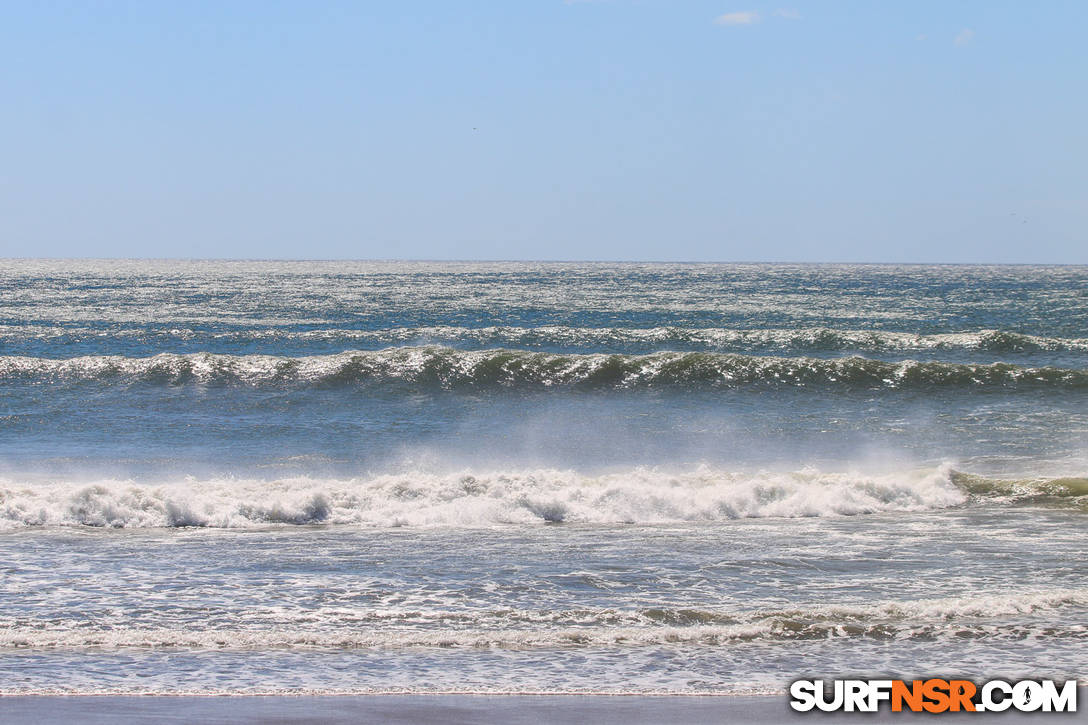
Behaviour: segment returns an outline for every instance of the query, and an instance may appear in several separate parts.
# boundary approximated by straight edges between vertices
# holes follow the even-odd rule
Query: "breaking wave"
[[[950,471],[950,480],[973,497],[1018,504],[1061,504],[1077,507],[1088,508],[1088,477],[1039,478],[1029,479],[1003,479],[989,478],[956,471]]]
[[[703,467],[686,472],[671,473],[645,468],[591,477],[572,471],[544,470],[442,475],[414,473],[345,480],[300,478],[271,481],[229,479],[144,485],[114,480],[89,484],[51,483],[23,485],[10,481],[0,483],[0,527],[88,525],[103,527],[250,527],[280,524],[350,524],[372,526],[480,526],[561,522],[649,524],[684,521],[712,521],[756,517],[799,517],[852,515],[891,511],[921,511],[959,505],[968,499],[964,491],[952,483],[948,468],[901,475],[874,476],[806,471],[791,473],[734,473]]]
[[[83,526],[129,528],[184,527],[240,528],[285,525],[440,526],[463,527],[543,523],[654,524],[676,522],[711,522],[742,518],[848,516],[893,511],[916,512],[960,506],[975,500],[1017,504],[1054,504],[1083,509],[1088,501],[1088,479],[1057,479],[1042,481],[998,481],[956,472],[945,466],[929,470],[874,476],[806,470],[790,473],[739,473],[704,467],[675,474],[647,467],[596,476],[551,469],[448,475],[413,473],[340,480],[297,478],[268,481],[249,479],[190,480],[151,485],[120,481],[35,483],[0,481],[0,530],[37,526]]]
[[[397,384],[445,389],[510,387],[515,388],[579,387],[598,388],[707,387],[712,388],[769,387],[944,388],[990,386],[1088,388],[1088,370],[1051,367],[1029,367],[1005,363],[969,364],[912,361],[888,362],[860,357],[829,359],[806,357],[767,357],[705,352],[662,352],[643,355],[599,354],[565,354],[499,349],[467,351],[438,346],[392,348],[304,357],[210,354],[160,354],[152,357],[90,356],[62,360],[14,356],[0,357],[0,379],[36,382],[97,381],[112,383],[243,385],[292,385],[335,386]]]

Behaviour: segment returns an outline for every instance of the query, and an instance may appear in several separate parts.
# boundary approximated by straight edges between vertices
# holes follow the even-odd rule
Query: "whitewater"
[[[1063,266],[754,265],[3,260],[0,268],[0,694],[158,694],[446,692],[779,693],[796,677],[911,677],[969,671],[972,677],[1088,679],[1088,268]]]

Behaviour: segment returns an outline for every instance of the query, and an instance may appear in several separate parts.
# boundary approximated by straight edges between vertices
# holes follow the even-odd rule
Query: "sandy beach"
[[[665,723],[676,725],[735,722],[767,725],[808,720],[823,723],[852,722],[895,722],[931,716],[908,713],[795,713],[789,709],[785,696],[571,696],[375,695],[371,696],[233,696],[211,697],[165,696],[17,696],[0,698],[0,720],[8,725],[64,723],[78,723],[92,725],[120,722],[235,724],[254,723],[508,723],[596,723],[602,724]],[[1083,722],[1084,712],[1074,713],[944,713],[941,722]]]

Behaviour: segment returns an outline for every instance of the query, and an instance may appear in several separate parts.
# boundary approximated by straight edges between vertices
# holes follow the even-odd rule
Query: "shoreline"
[[[929,715],[924,713],[894,713],[884,709],[876,713],[797,713],[790,709],[786,695],[723,695],[563,694],[545,693],[532,695],[458,694],[286,695],[0,695],[0,720],[9,725],[46,725],[50,723],[105,725],[120,721],[143,722],[228,724],[263,723],[348,723],[371,722],[394,723],[592,723],[623,725],[666,722],[677,725],[731,722],[763,724],[794,723],[808,719],[823,723],[844,722],[892,722]],[[1077,713],[945,713],[941,719],[969,718],[969,722],[991,721],[995,717],[1002,722],[1071,722],[1084,717],[1084,707]],[[1086,689],[1082,686],[1077,700],[1085,704]]]

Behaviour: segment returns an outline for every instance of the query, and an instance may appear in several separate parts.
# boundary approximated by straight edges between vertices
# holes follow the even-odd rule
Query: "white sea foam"
[[[828,473],[809,469],[790,473],[742,473],[705,466],[676,472],[649,467],[598,475],[552,469],[441,474],[411,472],[352,479],[291,478],[266,481],[250,479],[183,480],[153,485],[114,480],[88,483],[0,481],[0,527],[87,525],[109,527],[248,527],[281,524],[352,524],[372,526],[479,526],[557,522],[649,524],[688,521],[712,521],[756,517],[844,516],[889,511],[922,511],[962,505],[968,495],[952,481],[950,468],[892,474]]]
[[[470,611],[444,617],[440,611],[393,621],[364,621],[341,610],[323,613],[305,609],[273,626],[254,624],[225,628],[124,626],[99,627],[84,619],[59,624],[54,620],[0,621],[0,648],[129,648],[264,649],[389,647],[393,648],[440,647],[516,649],[585,646],[619,646],[696,644],[713,645],[739,641],[851,638],[906,640],[916,638],[964,637],[1017,639],[1027,633],[1039,636],[1031,617],[1050,616],[1059,609],[1088,607],[1088,588],[1071,588],[980,596],[879,602],[869,605],[814,606],[787,610],[757,610],[741,612],[697,610],[588,610],[577,613],[584,623],[573,626],[558,623],[572,618],[565,611],[549,617],[537,612],[483,612],[478,624]],[[1088,625],[1053,632],[1058,637],[1088,637]]]

